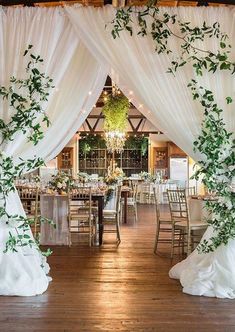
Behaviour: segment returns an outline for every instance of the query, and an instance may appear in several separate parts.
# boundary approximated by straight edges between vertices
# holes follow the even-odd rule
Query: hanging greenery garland
[[[104,123],[104,131],[107,132],[117,131],[121,132],[125,132],[127,128],[127,122],[128,112],[130,105],[128,98],[123,95],[111,95],[107,97],[107,100],[102,110],[103,115],[105,116]]]
[[[191,64],[196,76],[202,76],[205,71],[214,73],[219,70],[223,71],[226,70],[234,74],[235,70],[235,62],[229,60],[231,46],[228,42],[228,36],[220,31],[220,25],[217,21],[211,26],[205,22],[200,26],[194,26],[188,21],[179,20],[176,15],[171,15],[166,12],[162,12],[156,5],[156,1],[150,1],[148,5],[139,9],[135,7],[121,8],[116,11],[115,17],[111,23],[112,27],[111,33],[114,39],[120,36],[121,31],[127,31],[132,36],[134,31],[133,26],[134,21],[137,27],[137,34],[143,37],[150,36],[155,44],[155,51],[159,54],[164,53],[171,57],[171,64],[167,71],[174,75],[177,70],[187,64]],[[235,197],[233,184],[235,176],[235,143],[234,134],[227,131],[223,119],[223,110],[218,107],[212,92],[199,85],[195,79],[192,79],[187,86],[191,89],[193,98],[198,100],[204,109],[204,118],[201,133],[198,138],[194,143],[195,151],[199,151],[205,159],[198,162],[200,167],[195,176],[197,180],[201,174],[203,177],[203,182],[209,190],[213,192],[217,198],[216,200],[207,202],[206,206],[211,217],[207,222],[213,227],[213,234],[209,240],[204,240],[198,247],[199,252],[208,252],[213,251],[222,244],[227,245],[230,239],[235,239]],[[218,41],[218,49],[215,51],[198,47],[198,41],[203,42],[207,39],[213,39]],[[176,38],[181,42],[178,57],[170,47],[169,38]],[[232,98],[228,96],[226,100],[228,104],[232,102]]]
[[[119,153],[123,151],[124,146],[126,138],[125,133],[127,126],[127,122],[128,112],[130,104],[128,99],[124,95],[120,95],[116,94],[117,95],[110,95],[107,100],[102,110],[105,117],[104,122],[104,127],[106,144],[108,151],[113,152],[117,152]]]

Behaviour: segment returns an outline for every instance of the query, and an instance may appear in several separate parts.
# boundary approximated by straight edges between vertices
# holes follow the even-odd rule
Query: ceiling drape
[[[32,52],[40,55],[44,60],[44,66],[40,69],[53,78],[55,87],[51,92],[48,102],[44,106],[51,123],[49,128],[44,129],[44,138],[37,146],[28,143],[26,138],[22,133],[18,133],[13,141],[4,146],[4,152],[13,157],[16,163],[21,158],[32,158],[36,156],[49,160],[56,156],[72,137],[83,122],[96,102],[103,88],[107,74],[106,66],[99,63],[87,49],[75,33],[67,17],[60,8],[10,8],[6,9],[0,8],[0,85],[8,86],[10,77],[14,75],[18,78],[24,77],[25,67],[23,54],[29,43],[34,46]],[[3,253],[6,241],[9,236],[9,231],[14,235],[17,231],[2,220],[0,224],[0,295],[20,295],[27,296],[39,294],[45,291],[48,285],[47,271],[41,268],[42,261],[37,251],[33,249],[26,253],[24,248],[19,248],[17,253]],[[7,200],[7,212],[11,215],[17,214],[25,215],[17,193],[11,193]],[[12,117],[12,110],[0,100],[0,117],[7,121]],[[45,261],[44,266],[48,267]]]
[[[174,142],[192,157],[197,160],[201,156],[193,152],[193,142],[200,133],[203,111],[199,103],[193,100],[187,85],[191,78],[195,78],[192,68],[188,65],[182,68],[176,73],[176,77],[166,72],[170,64],[170,56],[163,54],[157,55],[151,36],[142,37],[137,35],[137,23],[133,16],[133,37],[126,31],[120,33],[120,38],[112,39],[110,23],[115,15],[115,9],[111,6],[106,6],[98,9],[90,7],[73,6],[65,8],[72,23],[78,35],[90,51],[100,62],[110,66],[110,74],[119,86],[135,105],[155,126],[161,130]],[[227,32],[232,41],[235,37],[235,31],[234,26],[235,20],[234,16],[235,10],[226,8],[202,8],[186,7],[168,8],[160,7],[161,12],[166,11],[171,14],[177,14],[182,20],[186,20],[196,25],[201,25],[204,21],[211,24],[219,20],[221,26],[221,30]],[[217,101],[225,109],[224,119],[230,132],[235,130],[235,121],[233,113],[233,105],[226,106],[225,97],[234,95],[235,82],[232,75],[226,72],[219,72],[215,74],[206,74],[198,80],[200,84],[214,91]],[[173,51],[177,56],[181,41],[175,38],[170,41]],[[214,39],[203,42],[203,48],[208,49],[216,47]],[[234,60],[234,46],[231,51]]]

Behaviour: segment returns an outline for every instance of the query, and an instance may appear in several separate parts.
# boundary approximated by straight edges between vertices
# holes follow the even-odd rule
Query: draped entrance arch
[[[82,123],[96,101],[103,87],[107,72],[127,96],[131,96],[132,102],[145,116],[174,142],[197,161],[201,157],[193,152],[193,142],[200,132],[202,116],[202,111],[199,104],[192,100],[191,92],[185,87],[194,74],[188,66],[177,73],[175,78],[166,73],[169,62],[167,55],[156,55],[151,39],[131,36],[124,32],[118,40],[112,40],[109,25],[106,30],[104,26],[114,18],[114,9],[108,6],[98,9],[87,7],[75,6],[62,9],[24,8],[1,11],[2,30],[0,40],[3,52],[1,67],[4,79],[9,78],[9,72],[5,69],[20,68],[19,53],[15,58],[14,47],[22,51],[29,42],[35,45],[47,64],[47,72],[53,77],[58,88],[51,97],[48,106],[48,113],[52,120],[52,125],[45,134],[45,139],[34,149],[30,150],[23,137],[18,143],[14,142],[6,149],[7,153],[25,157],[37,153],[47,159],[53,158],[72,136]],[[232,260],[235,253],[235,241],[230,241],[227,247],[222,246],[212,253],[199,255],[196,251],[169,272],[171,277],[180,278],[184,291],[191,294],[235,298],[235,271]],[[221,30],[227,31],[232,41],[235,37],[234,20],[234,9],[220,8],[183,8],[167,8],[167,11],[174,12],[181,18],[185,17],[194,24],[201,24],[205,21],[212,24],[220,18]],[[215,92],[219,104],[224,110],[224,120],[229,131],[235,131],[235,118],[232,112],[232,105],[225,105],[225,97],[234,94],[234,79],[230,74],[221,72],[214,75],[207,75],[200,78],[199,83]],[[12,295],[33,295],[46,290],[47,282],[44,275],[43,286],[37,291],[31,289],[19,294],[12,285]],[[0,275],[0,294],[4,294],[7,274],[3,271]],[[11,269],[7,257],[0,253],[0,263]],[[16,196],[9,198],[9,205],[14,206],[13,213],[18,205]],[[19,279],[11,280],[11,285],[17,284],[23,270],[16,271]],[[179,46],[176,40],[172,40],[176,54]],[[209,238],[212,231],[210,227],[203,237]],[[2,116],[8,116],[6,111],[1,104]],[[10,31],[10,19],[16,22]],[[15,36],[14,42],[10,43],[10,35]],[[209,43],[208,48],[215,47]],[[234,55],[234,47],[231,54]],[[7,65],[2,61],[7,61]]]

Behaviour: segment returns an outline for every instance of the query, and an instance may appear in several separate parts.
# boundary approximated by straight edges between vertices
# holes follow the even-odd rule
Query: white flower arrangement
[[[69,189],[74,187],[75,183],[75,181],[73,177],[64,172],[61,171],[56,174],[57,175],[52,175],[51,181],[49,183],[49,188],[60,193],[61,192],[65,192],[67,193]]]

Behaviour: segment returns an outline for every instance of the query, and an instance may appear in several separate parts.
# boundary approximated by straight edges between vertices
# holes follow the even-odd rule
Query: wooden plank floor
[[[214,331],[235,331],[235,301],[220,299],[190,296],[182,293],[179,281],[169,279],[168,274],[170,266],[170,259],[153,255],[153,246],[155,226],[154,221],[154,210],[152,206],[139,206],[139,221],[136,227],[129,219],[128,224],[122,227],[122,241],[118,249],[109,243],[102,248],[74,247],[54,247],[54,253],[49,259],[53,280],[47,292],[43,295],[29,298],[19,297],[0,297],[0,332],[19,331],[49,331],[59,332],[82,331],[92,332],[99,331],[141,331],[145,332],[162,331]]]

